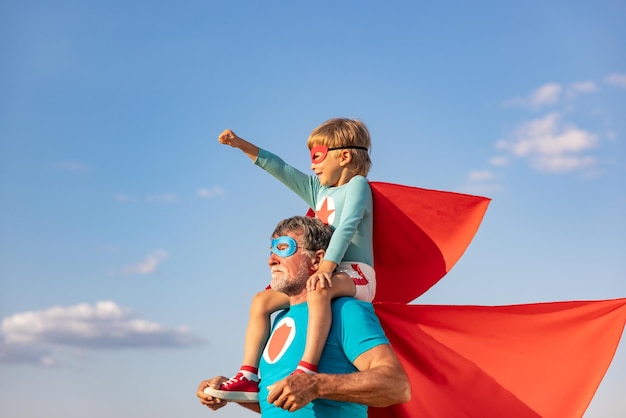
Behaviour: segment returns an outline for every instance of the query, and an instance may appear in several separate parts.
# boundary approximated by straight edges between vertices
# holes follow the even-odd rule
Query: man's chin
[[[270,287],[273,290],[281,292],[280,291],[282,282],[283,284],[284,282],[282,275],[272,274],[271,278]]]

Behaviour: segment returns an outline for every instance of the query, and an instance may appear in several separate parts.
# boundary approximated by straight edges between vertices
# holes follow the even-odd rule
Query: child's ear
[[[347,149],[343,149],[342,151],[341,149],[340,160],[340,165],[345,165],[349,164],[352,160],[352,153]]]

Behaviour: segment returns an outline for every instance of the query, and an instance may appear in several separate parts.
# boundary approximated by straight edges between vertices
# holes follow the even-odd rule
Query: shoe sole
[[[258,402],[258,392],[244,392],[226,391],[214,389],[210,387],[204,388],[204,393],[205,393],[216,398],[239,403],[254,403]]]

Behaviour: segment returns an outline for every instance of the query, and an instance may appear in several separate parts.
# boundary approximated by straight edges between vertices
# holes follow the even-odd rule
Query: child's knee
[[[252,300],[250,311],[254,315],[268,315],[282,308],[288,307],[288,299],[281,297],[281,294],[270,290],[265,290],[255,294]]]
[[[257,292],[253,297],[251,305],[251,313],[264,314],[269,314],[268,310],[269,308],[269,297],[266,291]]]

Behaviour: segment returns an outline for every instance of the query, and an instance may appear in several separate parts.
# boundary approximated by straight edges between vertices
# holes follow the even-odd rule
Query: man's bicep
[[[364,352],[357,357],[356,358],[353,363],[359,371],[363,371],[382,366],[402,368],[402,367],[393,350],[389,344],[380,344]]]

